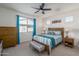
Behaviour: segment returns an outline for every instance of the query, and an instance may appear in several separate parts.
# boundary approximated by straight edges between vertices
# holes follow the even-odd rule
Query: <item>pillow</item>
[[[61,35],[61,31],[54,31],[55,35]]]
[[[52,31],[48,31],[47,34],[49,35],[53,35],[56,34]]]
[[[50,35],[61,35],[61,31],[48,31],[47,34]]]

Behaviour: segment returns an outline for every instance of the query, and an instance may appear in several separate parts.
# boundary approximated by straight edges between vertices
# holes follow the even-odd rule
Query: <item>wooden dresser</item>
[[[3,40],[3,48],[6,48],[14,46],[17,44],[17,31],[16,27],[0,27],[0,39]]]
[[[69,38],[68,36],[64,38],[64,42],[65,46],[74,47],[74,39],[73,38]]]

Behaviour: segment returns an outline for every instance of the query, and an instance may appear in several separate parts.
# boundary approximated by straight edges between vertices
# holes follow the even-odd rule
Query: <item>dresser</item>
[[[3,48],[8,48],[16,45],[17,43],[17,28],[15,27],[0,27],[0,39],[3,40]]]

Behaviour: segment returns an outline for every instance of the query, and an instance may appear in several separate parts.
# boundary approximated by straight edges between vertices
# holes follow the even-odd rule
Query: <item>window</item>
[[[65,22],[72,22],[73,20],[73,16],[68,16],[70,17],[65,17]]]
[[[23,17],[18,18],[21,20],[19,21],[20,27],[19,25],[20,32],[32,32],[33,30],[33,20],[32,19],[28,19]]]
[[[33,31],[33,20],[29,19],[28,20],[28,32]]]
[[[28,28],[28,32],[33,31],[33,29],[34,28],[30,27]]]
[[[28,25],[33,25],[33,20],[29,19],[28,20]]]
[[[27,27],[25,26],[20,26],[20,32],[27,32]]]
[[[20,20],[20,24],[27,24],[27,20],[26,19],[24,20]]]

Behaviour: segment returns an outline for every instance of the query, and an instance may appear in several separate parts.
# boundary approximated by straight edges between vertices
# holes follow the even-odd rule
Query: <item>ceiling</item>
[[[1,3],[0,6],[2,6],[13,10],[18,11],[22,13],[31,15],[36,16],[42,16],[43,14],[42,15],[41,11],[37,13],[33,13],[38,10],[31,8],[33,7],[37,7],[37,8],[42,4],[40,3]],[[77,3],[46,3],[45,5],[45,9],[47,6],[47,8],[51,8],[53,10],[49,11],[47,11],[46,10],[45,15],[55,14],[68,11],[72,10],[77,9],[79,8],[79,4]]]

